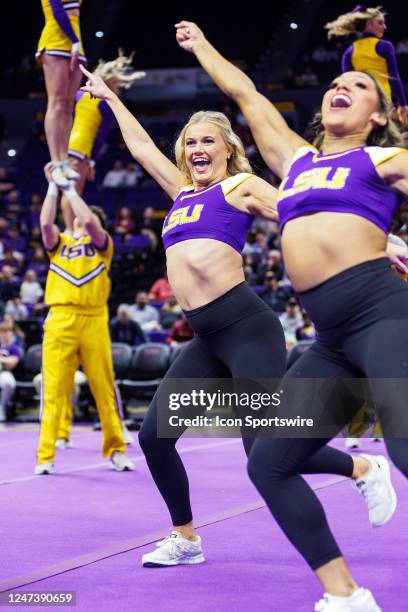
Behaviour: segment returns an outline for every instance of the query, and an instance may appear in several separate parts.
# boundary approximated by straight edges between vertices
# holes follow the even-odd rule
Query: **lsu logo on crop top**
[[[183,225],[189,223],[193,223],[199,220],[204,206],[200,204],[196,204],[194,205],[186,206],[178,209],[174,211],[170,214],[165,227],[163,228],[162,235],[179,225]]]
[[[404,199],[402,195],[392,189],[378,174],[377,166],[406,150],[398,147],[380,147],[376,146],[360,147],[333,154],[321,154],[313,146],[302,146],[296,152],[287,176],[283,181],[278,193],[278,208],[281,230],[288,221],[303,216],[321,212],[347,213],[363,217],[376,225],[387,234],[392,218]]]
[[[291,180],[289,176],[284,179],[279,190],[279,200],[313,189],[333,189],[337,190],[342,189],[346,186],[347,179],[350,173],[350,168],[343,167],[335,168],[331,166],[323,166],[325,167],[313,168],[300,173],[295,179],[292,187],[286,188],[287,183]]]

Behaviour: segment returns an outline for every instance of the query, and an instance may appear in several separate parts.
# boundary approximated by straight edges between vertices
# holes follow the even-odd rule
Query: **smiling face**
[[[184,154],[187,167],[190,172],[194,185],[198,187],[206,186],[224,178],[227,174],[227,162],[231,153],[223,138],[221,130],[216,126],[208,122],[200,122],[190,125],[185,134]]]
[[[371,77],[364,73],[354,71],[344,73],[335,79],[323,97],[322,106],[322,123],[327,133],[337,136],[346,136],[360,133],[367,136],[377,125],[387,125],[387,116],[379,110],[380,102],[379,95],[375,84]]]
[[[376,17],[367,21],[364,28],[364,32],[373,34],[379,38],[383,38],[385,32],[387,28],[385,21],[385,16],[381,13]]]

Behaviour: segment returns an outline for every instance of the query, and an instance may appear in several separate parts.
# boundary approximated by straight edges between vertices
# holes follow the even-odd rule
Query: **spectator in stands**
[[[171,288],[167,277],[167,273],[164,273],[163,277],[156,280],[150,288],[148,296],[149,300],[153,300],[164,301],[168,299],[171,293]]]
[[[273,272],[279,282],[283,278],[283,269],[282,256],[280,251],[276,249],[269,250],[268,256],[265,263],[258,266],[257,273],[257,282],[260,284],[264,278],[267,272]]]
[[[135,222],[133,218],[133,214],[131,210],[127,207],[121,207],[117,214],[117,218],[114,223],[114,229],[115,233],[124,236],[124,235],[132,233],[135,227]]]
[[[276,312],[284,312],[288,298],[288,289],[279,286],[277,277],[273,271],[269,271],[265,273],[264,284],[264,290],[258,296]]]
[[[5,249],[13,252],[14,253],[18,253],[22,254],[26,252],[27,248],[27,242],[25,238],[20,235],[20,231],[17,225],[13,224],[10,224],[8,237],[4,245]]]
[[[11,327],[12,333],[12,343],[17,344],[20,348],[24,350],[26,339],[26,334],[21,328],[15,320],[12,314],[6,312],[3,317],[3,323],[7,324]]]
[[[9,300],[13,299],[14,296],[19,293],[19,285],[15,276],[14,277],[13,269],[9,265],[5,265],[2,269],[0,273],[0,300],[5,303]]]
[[[139,291],[136,295],[134,304],[130,307],[129,312],[130,318],[138,323],[144,331],[152,331],[158,327],[159,315],[158,311],[148,303],[148,294],[144,291]]]
[[[296,341],[296,330],[303,325],[303,319],[299,304],[295,297],[292,297],[288,300],[285,311],[279,318],[283,328],[285,336],[286,343],[288,350]]]
[[[44,294],[44,291],[37,279],[36,271],[31,269],[26,271],[23,281],[20,288],[20,292],[21,300],[23,304],[33,306],[38,303]]]
[[[13,317],[14,320],[17,321],[25,320],[29,317],[29,312],[27,306],[22,302],[20,294],[17,291],[12,297],[12,298],[8,300],[6,304],[5,313]]]
[[[49,267],[49,261],[44,251],[43,247],[36,247],[32,259],[27,268],[29,270],[35,270],[38,280],[43,283],[46,279]]]
[[[29,234],[28,241],[28,249],[32,252],[33,252],[38,248],[42,248],[42,243],[41,232],[39,227],[32,227]],[[41,278],[41,282],[43,282],[43,279]]]
[[[8,171],[5,167],[0,167],[0,194],[7,194],[16,188],[10,177]]]
[[[269,253],[269,248],[266,242],[266,236],[264,230],[258,230],[253,238],[249,234],[248,241],[245,245],[243,252],[244,255],[250,255],[253,262],[257,264],[265,263]]]
[[[133,162],[129,162],[126,167],[125,171],[124,180],[124,186],[132,188],[136,187],[140,184],[141,180],[144,175],[143,171],[139,165]]]
[[[314,325],[311,320],[308,314],[304,310],[302,313],[303,320],[303,324],[296,330],[296,338],[298,341],[316,339],[316,331]]]
[[[3,321],[0,325],[0,364],[1,368],[0,377],[0,422],[6,421],[7,417],[7,407],[13,396],[15,391],[16,383],[14,376],[12,372],[17,366],[22,356],[21,350],[17,345],[13,343],[13,334],[11,326]]]
[[[408,38],[406,37],[405,37],[398,42],[396,49],[396,53],[399,55],[408,54]]]
[[[154,208],[148,205],[143,211],[141,226],[141,229],[148,229],[154,232],[158,236],[160,236],[163,222],[163,220],[156,218]]]
[[[166,343],[170,345],[171,347],[175,347],[181,344],[192,340],[194,333],[183,312],[182,318],[174,323],[171,328],[169,334],[166,339]]]
[[[112,342],[119,342],[134,346],[146,342],[146,337],[139,323],[134,320],[130,319],[129,312],[129,306],[126,304],[120,304],[117,309],[116,317],[110,321],[110,333]]]
[[[10,267],[14,276],[18,277],[23,263],[23,257],[22,253],[16,252],[9,250],[4,250],[3,258],[0,263],[0,269],[2,272],[5,267]]]
[[[18,221],[21,214],[22,210],[20,199],[20,194],[18,190],[14,189],[5,197],[5,206],[6,210],[5,217],[10,221]]]
[[[114,163],[113,167],[105,176],[102,183],[103,187],[113,188],[117,188],[125,186],[126,168],[125,170],[123,162],[121,159],[117,159]]]
[[[317,75],[313,70],[313,69],[310,65],[306,65],[304,69],[302,74],[298,78],[298,83],[300,87],[317,87],[319,84],[319,79]]]
[[[41,208],[42,206],[42,200],[40,194],[36,193],[32,193],[31,200],[29,209],[29,213],[27,219],[28,224],[31,229],[35,227],[39,228]]]
[[[168,297],[167,301],[165,301],[160,310],[159,319],[160,326],[164,329],[170,329],[175,322],[181,319],[182,315],[182,310],[174,294],[170,293]]]

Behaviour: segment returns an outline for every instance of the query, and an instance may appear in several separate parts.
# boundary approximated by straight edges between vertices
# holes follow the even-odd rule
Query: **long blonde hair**
[[[366,146],[376,146],[385,147],[389,146],[408,147],[407,137],[396,122],[392,117],[393,108],[389,101],[383,89],[376,79],[369,73],[362,71],[374,82],[379,99],[378,112],[386,116],[387,122],[385,126],[375,126],[368,136]],[[309,133],[314,146],[320,150],[325,136],[325,129],[321,121],[322,117],[321,112],[317,112],[309,126]]]
[[[118,57],[115,60],[109,61],[100,60],[94,72],[94,73],[102,78],[108,85],[110,81],[118,81],[120,88],[126,89],[130,87],[134,81],[145,76],[146,73],[142,71],[133,71],[131,67],[133,58],[133,53],[128,57],[124,55],[122,49],[119,49]]]
[[[215,125],[221,132],[223,139],[231,153],[230,157],[227,161],[227,176],[231,176],[243,172],[247,172],[252,173],[252,169],[248,160],[245,155],[244,147],[242,142],[238,135],[234,133],[230,122],[226,115],[220,112],[212,111],[198,111],[191,116],[187,123],[183,128],[177,138],[174,149],[177,166],[184,176],[186,184],[192,184],[192,177],[185,158],[185,138],[188,128],[192,125],[203,122]]]
[[[363,32],[366,22],[370,20],[386,14],[380,5],[374,8],[368,8],[360,6],[354,10],[339,16],[336,20],[327,23],[324,27],[328,32],[328,38],[347,36],[348,35]]]

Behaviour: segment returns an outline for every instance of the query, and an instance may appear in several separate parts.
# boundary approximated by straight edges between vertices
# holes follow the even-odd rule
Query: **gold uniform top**
[[[75,112],[68,147],[69,155],[81,159],[95,158],[103,145],[114,120],[114,116],[108,105],[104,100],[92,98],[87,94],[79,90],[76,95]]]
[[[50,266],[46,284],[45,301],[52,309],[59,308],[64,311],[79,312],[85,314],[105,314],[111,286],[109,274],[113,253],[113,243],[111,237],[107,236],[107,244],[105,249],[97,249],[89,236],[83,236],[77,239],[65,233],[60,233],[57,247],[48,253],[50,258]]]
[[[73,43],[77,42],[81,43],[79,58],[81,62],[86,63],[86,59],[82,45],[79,21],[79,16],[66,12],[75,9],[79,10],[83,0],[41,0],[45,21],[45,25],[41,34],[35,58],[40,59],[43,53],[55,56],[70,58]]]

